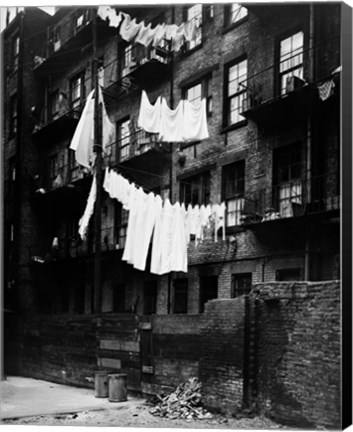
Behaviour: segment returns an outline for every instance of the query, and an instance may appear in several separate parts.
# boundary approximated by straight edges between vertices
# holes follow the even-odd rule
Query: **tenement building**
[[[279,386],[266,396],[260,381],[266,356],[261,357],[261,337],[256,329],[263,316],[248,301],[253,286],[273,284],[291,295],[308,284],[317,287],[340,279],[340,36],[341,3],[311,3],[293,4],[208,4],[121,6],[99,8],[60,7],[52,17],[33,7],[20,12],[4,31],[4,178],[5,306],[6,310],[5,372],[24,374],[54,381],[89,386],[94,370],[104,369],[128,372],[128,389],[150,394],[175,387],[184,379],[196,375],[217,399],[208,398],[208,406],[226,409],[221,399],[228,400],[229,410],[255,402],[265,411],[280,405],[281,417],[287,417]],[[95,169],[79,164],[70,143],[95,87],[96,77],[101,91],[100,103],[105,109],[101,123],[103,139],[107,117],[114,126],[114,135],[103,148],[103,174],[119,174],[146,194],[152,192],[164,202],[199,211],[185,251],[187,272],[172,266],[160,275],[153,271],[153,239],[147,239],[146,264],[141,271],[123,258],[129,235],[130,209],[102,188],[101,219],[101,278],[98,294],[95,282],[95,213],[91,216],[85,237],[79,236],[79,222],[85,211]],[[155,114],[159,102],[163,133],[141,126]],[[222,379],[229,385],[225,390],[210,370],[216,370],[223,360],[226,371]],[[221,213],[202,227],[202,211],[214,208]],[[287,332],[296,314],[293,308],[282,330]],[[270,331],[266,337],[285,345],[279,334]],[[269,316],[282,316],[272,300]],[[144,233],[130,248],[142,248]],[[212,339],[212,330],[221,327],[225,330]],[[174,233],[179,239],[186,234],[176,229]],[[184,118],[175,119],[184,106]],[[304,409],[297,415],[308,420]],[[191,139],[182,139],[185,134],[196,135]],[[94,134],[94,120],[88,136]],[[161,245],[168,241],[161,235]]]

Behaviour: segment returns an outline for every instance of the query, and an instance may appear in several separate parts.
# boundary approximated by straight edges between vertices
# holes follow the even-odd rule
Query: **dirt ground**
[[[94,426],[99,427],[108,426],[115,427],[170,428],[215,429],[283,429],[283,427],[264,417],[242,418],[225,417],[214,413],[211,419],[198,420],[178,419],[170,419],[153,416],[149,411],[152,406],[142,399],[140,404],[133,406],[118,406],[108,409],[68,414],[50,415],[3,420],[1,424],[16,425],[36,425],[59,426]]]

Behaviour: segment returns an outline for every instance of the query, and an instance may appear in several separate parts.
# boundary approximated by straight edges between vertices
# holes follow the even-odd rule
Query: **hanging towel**
[[[139,187],[138,189],[134,188],[131,192],[129,203],[129,213],[126,239],[124,251],[122,258],[122,260],[126,261],[132,265],[134,261],[134,257],[135,249],[134,251],[135,241],[135,235],[137,231],[137,227],[136,222],[138,213],[144,194],[144,192]]]
[[[117,28],[119,26],[122,19],[122,16],[120,12],[118,13],[120,14],[116,14],[116,12],[113,8],[112,10],[109,17],[109,22],[110,20],[109,26]]]
[[[87,231],[89,224],[90,219],[94,211],[94,209],[96,198],[96,189],[97,191],[96,182],[96,177],[94,174],[86,206],[83,216],[80,218],[79,223],[79,229],[78,231],[81,238],[83,240],[86,236]]]
[[[187,248],[185,228],[185,213],[185,207],[183,208],[177,201],[173,206],[172,244],[171,251],[171,266],[168,271],[187,272]]]
[[[135,250],[134,259],[134,268],[143,271],[145,270],[148,251],[153,231],[159,211],[158,207],[162,205],[161,197],[157,197],[151,192],[148,194],[145,193],[138,212],[136,223],[137,232],[135,233],[134,252]]]
[[[197,31],[196,24],[195,20],[191,20],[187,22],[186,22],[184,26],[184,36],[186,41],[189,42],[195,39],[196,37]]]
[[[130,15],[123,13],[124,19],[121,25],[120,30],[120,34],[123,39],[129,42],[134,40],[141,28],[144,24],[142,20],[139,24],[136,23],[136,19],[135,17],[132,21]]]
[[[324,101],[328,99],[329,97],[333,95],[335,84],[333,79],[331,79],[326,81],[320,85],[318,85],[319,96],[322,101]]]
[[[100,85],[99,87],[99,100],[101,104],[102,102],[102,141],[103,151],[105,151],[108,145],[113,143],[115,140],[115,126],[110,120],[107,114],[103,97],[102,91]]]
[[[160,206],[157,202],[156,207],[156,219],[153,236],[152,245],[150,272],[154,274],[161,275],[161,269],[164,239],[162,236],[163,234],[162,230],[163,224],[163,216],[165,212],[164,209],[167,208],[164,204],[164,207],[161,199],[160,202]]]
[[[75,131],[70,145],[70,149],[75,150],[75,156],[77,163],[88,168],[92,165],[90,164],[93,147],[93,136],[94,114],[94,101],[93,99],[94,91],[93,89],[89,95],[88,95],[85,106]]]
[[[192,103],[187,100],[184,101],[184,117],[185,119],[183,123],[183,141],[199,141],[205,139],[209,137],[207,125],[206,100],[205,98],[198,102],[194,102]]]
[[[141,99],[139,115],[138,120],[138,126],[151,133],[159,133],[161,130],[161,99],[159,96],[154,105],[150,104],[148,97],[145,91],[143,89]]]
[[[183,44],[184,44],[184,23],[183,23],[179,26],[178,26],[174,36],[172,40],[171,49],[173,51],[178,52]]]
[[[178,27],[176,24],[167,24],[165,28],[165,37],[167,40],[171,40],[175,37]]]
[[[185,101],[181,100],[175,110],[171,110],[168,106],[165,98],[162,98],[161,107],[161,129],[159,137],[161,141],[172,142],[179,142],[183,141],[184,114],[184,102]]]
[[[135,42],[144,45],[145,47],[149,46],[154,38],[157,28],[156,26],[153,30],[151,27],[151,23],[149,23],[147,27],[143,24],[139,32],[136,37]]]
[[[225,216],[226,206],[224,202],[219,205],[214,205],[213,210],[214,210],[215,226],[215,242],[217,242],[217,233],[219,228],[222,228],[222,239],[225,240]]]
[[[111,16],[113,9],[109,6],[104,6],[100,5],[97,11],[98,16],[104,21]]]
[[[154,48],[160,45],[165,36],[165,31],[166,31],[164,22],[163,24],[158,24],[155,30],[155,33],[152,44]]]

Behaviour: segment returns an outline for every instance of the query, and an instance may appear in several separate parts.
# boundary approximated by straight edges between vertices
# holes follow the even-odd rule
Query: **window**
[[[233,298],[249,294],[251,289],[252,281],[252,274],[250,273],[240,273],[238,274],[233,274],[232,277],[232,288],[231,297]]]
[[[130,152],[130,119],[126,119],[117,123],[117,135],[118,141],[119,157],[119,161],[121,162],[129,158]]]
[[[121,204],[120,203],[116,203],[115,213],[116,217],[115,216],[116,223],[115,221],[116,233],[116,242],[119,248],[119,249],[123,249],[125,246],[127,231],[128,218],[129,214],[128,210],[123,209]]]
[[[179,313],[187,313],[188,295],[188,280],[187,278],[184,278],[180,279],[175,279],[174,281],[173,288],[172,311],[172,313],[178,314]]]
[[[132,65],[132,45],[125,45],[122,49],[122,55],[120,65],[121,63],[121,75],[120,73],[121,78],[122,78],[130,73],[130,69]]]
[[[280,41],[280,61],[279,65],[280,83],[280,94],[283,95],[295,88],[295,80],[303,80],[303,58],[304,36],[302,31]]]
[[[69,150],[69,159],[70,177],[70,181],[75,181],[79,179],[80,177],[80,167],[76,160],[75,153],[75,151],[70,149]]]
[[[225,121],[227,125],[233,125],[246,119],[240,114],[243,110],[243,105],[247,95],[246,88],[247,90],[247,61],[246,59],[230,66],[226,70],[226,102],[226,112]]]
[[[144,283],[143,300],[143,311],[144,315],[149,315],[154,314],[156,313],[157,299],[157,281],[148,281]]]
[[[57,90],[51,94],[49,98],[50,100],[49,104],[50,108],[50,113],[49,113],[51,121],[52,120],[56,120],[59,116],[59,91]]]
[[[60,152],[50,157],[49,162],[49,168],[50,186],[53,188],[59,187],[63,185],[63,172],[65,159],[65,155],[64,152]]]
[[[194,21],[196,26],[196,33],[194,39],[184,45],[186,50],[191,50],[196,47],[200,45],[202,42],[202,4],[196,4],[194,5],[186,8],[185,17],[186,22]]]
[[[276,270],[276,281],[298,281],[302,280],[302,272],[300,268],[293,268],[289,269],[280,269]]]
[[[11,97],[10,102],[10,120],[9,129],[10,135],[12,135],[16,134],[17,130],[17,96],[15,95]]]
[[[224,9],[225,17],[225,26],[227,26],[231,25],[240,21],[248,15],[248,10],[244,7],[237,3],[230,3],[232,4],[225,5]]]
[[[61,29],[59,25],[58,27],[54,28],[52,33],[52,37],[53,49],[54,52],[60,49],[61,45]]]
[[[187,87],[183,90],[184,98],[185,99],[191,102],[200,102],[202,98],[206,98],[206,104],[207,114],[209,117],[212,113],[212,95],[211,91],[212,81],[212,76],[207,76],[197,83],[191,86]]]
[[[20,39],[18,35],[14,36],[11,43],[12,46],[11,47],[12,56],[11,60],[12,71],[16,71],[18,69],[19,59],[19,53],[20,43]]]
[[[218,290],[218,277],[216,276],[204,276],[200,278],[200,313],[204,312],[205,303],[210,300],[217,298]]]
[[[113,287],[113,312],[124,312],[125,310],[125,292],[126,288],[125,284],[119,284]]]
[[[196,204],[200,205],[203,204],[207,205],[209,203],[210,195],[210,172],[206,172],[195,176],[186,178],[180,181],[180,201],[185,203],[185,207],[189,204],[196,205]]]
[[[241,213],[244,207],[244,201],[245,175],[245,161],[242,160],[223,167],[222,177],[223,181],[223,199],[226,203],[227,208],[226,213],[226,226],[233,226],[240,225],[240,219]]]
[[[89,20],[89,10],[80,10],[76,12],[75,19],[75,29],[76,31],[80,30],[83,26],[87,24]]]
[[[302,204],[302,183],[301,179],[302,169],[302,149],[299,143],[274,150],[274,191],[275,207],[279,212],[282,217],[288,217],[293,216],[293,208],[292,203],[300,205]]]
[[[72,79],[70,84],[71,94],[71,108],[74,109],[78,109],[83,101],[85,96],[84,93],[84,73],[81,73]]]
[[[98,83],[100,87],[104,88],[104,61],[102,57],[99,61],[98,66]]]

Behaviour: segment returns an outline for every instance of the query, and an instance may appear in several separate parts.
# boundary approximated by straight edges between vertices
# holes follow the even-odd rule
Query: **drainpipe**
[[[309,203],[311,202],[311,184],[312,146],[312,121],[311,112],[309,112],[307,123],[307,129],[306,152],[307,156],[306,167],[306,202]],[[308,73],[308,80],[311,84],[314,80],[314,11],[314,4],[310,2],[309,9],[309,50]],[[305,247],[305,269],[304,280],[310,280],[310,244],[309,239],[307,236]]]
[[[174,101],[174,69],[173,52],[171,52],[170,67],[170,108],[173,109]],[[170,162],[169,171],[170,169],[169,178],[169,198],[172,203],[173,191],[173,186],[172,188],[173,180],[173,144],[171,143],[169,144],[170,158]],[[170,272],[168,275],[168,296],[167,313],[170,314],[171,310],[171,293],[172,277]],[[175,10],[173,5],[172,7],[172,24],[175,20]]]

